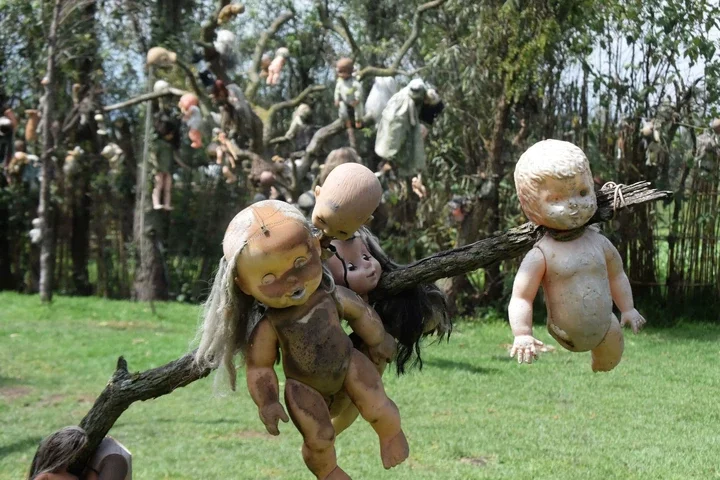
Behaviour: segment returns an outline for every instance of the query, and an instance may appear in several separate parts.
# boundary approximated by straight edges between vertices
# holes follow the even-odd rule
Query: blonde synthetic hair
[[[31,480],[45,473],[59,473],[59,470],[68,468],[76,459],[79,453],[84,449],[88,442],[88,436],[84,429],[77,426],[67,426],[53,433],[42,440],[34,456],[28,476],[28,480]]]
[[[539,209],[539,197],[543,182],[547,177],[561,180],[575,177],[583,173],[592,184],[592,176],[589,162],[582,149],[569,142],[551,139],[536,142],[522,154],[516,165],[514,173],[515,186],[522,209],[528,218],[537,224],[541,224],[542,215]]]
[[[203,320],[198,332],[199,345],[195,355],[196,364],[201,368],[215,369],[222,366],[227,370],[231,388],[235,391],[237,371],[234,362],[235,355],[239,353],[245,355],[250,333],[260,319],[262,307],[253,297],[242,292],[234,281],[238,276],[237,263],[239,257],[248,243],[276,226],[289,221],[297,222],[307,230],[309,236],[313,235],[313,227],[299,210],[288,203],[275,200],[265,200],[249,206],[236,215],[228,226],[223,241],[224,256],[220,261],[210,294],[204,305],[203,312]],[[328,292],[335,291],[331,275],[323,269],[323,285]],[[261,217],[260,210],[272,208],[273,213]]]

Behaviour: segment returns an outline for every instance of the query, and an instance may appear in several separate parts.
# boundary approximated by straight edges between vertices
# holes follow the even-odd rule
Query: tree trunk
[[[92,294],[92,288],[89,281],[88,270],[90,239],[91,199],[88,185],[89,183],[89,175],[85,173],[77,186],[76,193],[73,197],[72,226],[70,251],[71,249],[72,269],[72,276],[73,294],[85,296]]]
[[[41,224],[40,282],[40,297],[43,302],[52,302],[53,288],[53,278],[55,259],[55,250],[53,225],[54,215],[54,207],[52,203],[50,188],[54,173],[53,150],[53,140],[51,129],[56,99],[56,64],[55,53],[59,16],[62,0],[54,0],[53,15],[48,38],[48,63],[47,74],[48,82],[45,87],[46,95],[45,109],[43,113],[43,151],[41,159],[42,165],[42,173],[38,214]]]

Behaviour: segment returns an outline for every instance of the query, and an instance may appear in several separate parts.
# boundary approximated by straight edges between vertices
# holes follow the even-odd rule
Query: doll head
[[[345,163],[335,168],[327,177],[322,186],[315,187],[316,204],[313,210],[312,219],[313,224],[324,233],[324,236],[344,240],[348,239],[364,224],[369,222],[372,218],[372,214],[379,205],[382,195],[382,187],[375,174],[366,167],[357,163]]]
[[[231,222],[226,232],[223,242],[223,248],[226,261],[235,262],[237,275],[233,281],[241,291],[267,306],[274,308],[284,308],[303,304],[317,290],[322,278],[322,270],[319,241],[312,233],[311,227],[299,211],[290,205],[283,202],[269,200],[254,204],[239,213]]]
[[[318,177],[318,185],[322,186],[331,172],[338,166],[345,163],[360,163],[361,159],[355,150],[350,147],[341,147],[341,148],[333,150],[328,155],[324,163],[321,167],[321,172]]]
[[[338,77],[346,79],[352,76],[354,67],[354,62],[351,58],[343,57],[337,61],[336,66],[336,70]]]
[[[713,119],[710,126],[714,131],[716,133],[720,134],[720,118],[716,118],[714,119]]]
[[[181,110],[184,113],[192,107],[195,106],[197,107],[199,104],[199,99],[195,94],[191,93],[186,93],[181,97],[179,101],[178,106]]]
[[[44,473],[59,473],[65,471],[74,461],[87,444],[88,440],[87,434],[82,428],[74,426],[70,426],[61,429],[48,436],[42,440],[34,456],[28,478],[30,480]]]
[[[281,57],[285,59],[289,58],[290,56],[290,52],[288,48],[284,47],[281,47],[276,50],[275,56],[277,57]]]
[[[167,81],[163,80],[158,80],[154,83],[153,90],[153,91],[157,93],[166,90],[170,88],[170,84]]]
[[[380,264],[370,253],[367,246],[360,236],[354,236],[347,240],[334,240],[330,243],[335,247],[335,254],[327,260],[327,265],[331,272],[336,284],[342,285],[352,290],[359,295],[365,295],[374,290],[378,283],[382,272]]]
[[[425,100],[427,87],[422,79],[414,79],[410,81],[407,87],[410,97],[417,102],[424,102]]]
[[[544,140],[533,145],[519,158],[515,170],[515,184],[521,206],[526,215],[533,223],[557,230],[571,230],[585,225],[595,213],[597,206],[592,176],[588,159],[580,148],[568,142],[556,140]]]
[[[164,66],[169,66],[175,64],[177,60],[177,56],[176,53],[161,47],[154,47],[149,49],[147,55],[147,65]]]

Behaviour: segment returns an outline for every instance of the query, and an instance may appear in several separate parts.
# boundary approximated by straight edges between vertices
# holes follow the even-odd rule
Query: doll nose
[[[298,279],[296,276],[289,276],[288,278],[287,276],[287,281],[289,284],[293,284],[297,283]]]

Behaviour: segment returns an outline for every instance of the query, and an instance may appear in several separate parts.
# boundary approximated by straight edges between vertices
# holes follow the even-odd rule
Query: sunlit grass
[[[389,374],[384,378],[388,393],[399,406],[411,449],[410,460],[389,472],[382,469],[376,436],[368,424],[360,420],[337,439],[340,465],[356,479],[649,479],[715,478],[719,475],[717,459],[720,452],[717,361],[720,326],[684,324],[672,330],[651,329],[637,336],[626,335],[626,354],[618,369],[608,374],[591,374],[588,355],[561,351],[545,354],[537,364],[522,367],[509,360],[504,345],[512,340],[508,327],[500,322],[458,324],[449,344],[426,345],[424,370],[399,378]],[[4,293],[0,302],[0,479],[21,479],[26,472],[39,439],[58,428],[79,422],[107,381],[121,353],[134,371],[162,365],[188,351],[197,324],[198,308],[180,304],[157,304],[158,316],[153,316],[147,304],[59,297],[50,308],[39,304],[38,298]],[[291,424],[282,424],[280,438],[267,435],[240,377],[238,393],[222,396],[214,394],[213,376],[156,400],[132,405],[110,432],[133,452],[134,479],[309,479],[300,454],[301,437]],[[554,344],[541,327],[535,333],[544,341]]]

